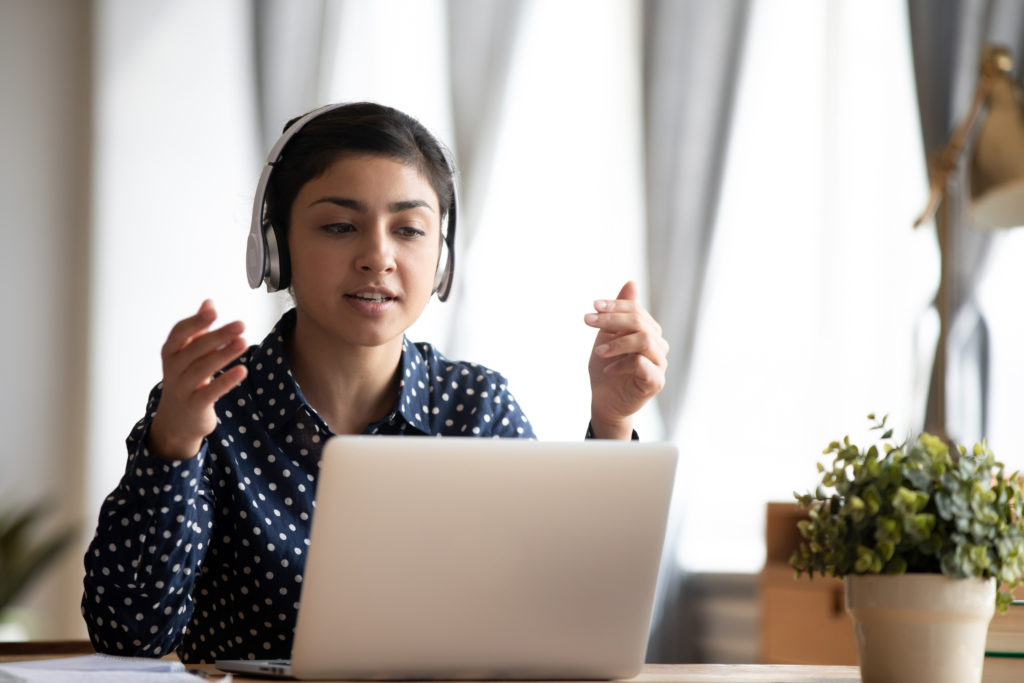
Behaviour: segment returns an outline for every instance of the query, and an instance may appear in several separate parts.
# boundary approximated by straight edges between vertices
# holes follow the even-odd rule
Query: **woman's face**
[[[378,346],[390,343],[401,344],[401,335],[421,314],[432,293],[440,246],[440,218],[438,197],[427,179],[417,169],[388,157],[368,155],[345,155],[336,160],[322,175],[307,182],[300,190],[291,208],[288,239],[293,292],[301,324],[314,326],[316,332],[328,335],[333,341],[356,346]]]

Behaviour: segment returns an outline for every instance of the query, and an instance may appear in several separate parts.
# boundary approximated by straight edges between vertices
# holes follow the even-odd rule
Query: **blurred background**
[[[75,542],[0,614],[17,638],[80,638],[81,558],[103,498],[116,484],[125,462],[124,441],[160,374],[159,350],[172,324],[211,297],[223,319],[245,320],[250,343],[259,342],[290,300],[247,288],[243,262],[253,192],[267,151],[288,119],[326,102],[374,99],[414,114],[451,146],[459,164],[462,203],[455,290],[449,303],[434,302],[408,335],[501,371],[543,440],[582,439],[589,415],[587,360],[593,336],[581,320],[596,298],[612,297],[632,278],[673,346],[668,384],[659,401],[640,416],[641,438],[675,440],[682,451],[650,655],[666,661],[757,659],[754,578],[765,562],[765,505],[813,485],[822,448],[832,439],[866,428],[868,412],[889,413],[898,433],[922,429],[941,326],[934,305],[942,260],[933,220],[912,228],[929,195],[928,158],[942,148],[972,98],[982,44],[993,40],[1019,48],[1024,27],[1014,2],[846,0],[0,0],[0,166],[5,306],[0,344],[0,514],[50,501],[33,538],[73,525]],[[1022,237],[1014,230],[983,234],[983,256],[958,260],[959,304],[970,312],[951,368],[944,426],[962,443],[986,436],[994,452],[1014,467],[1024,467],[1018,381],[1024,381],[1024,324],[1016,311],[1024,282]],[[717,586],[731,596],[723,609],[731,628],[692,630],[692,607]]]

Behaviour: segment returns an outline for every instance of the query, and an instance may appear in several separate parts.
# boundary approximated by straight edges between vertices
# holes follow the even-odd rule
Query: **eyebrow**
[[[313,201],[309,206],[311,207],[323,203],[327,203],[354,210],[363,213],[368,211],[366,204],[358,200],[344,197],[328,196]],[[417,208],[425,208],[433,212],[433,209],[429,203],[423,200],[416,199],[393,202],[387,206],[391,213],[397,213]]]

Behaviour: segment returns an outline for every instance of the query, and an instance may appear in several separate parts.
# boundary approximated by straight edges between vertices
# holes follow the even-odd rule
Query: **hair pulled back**
[[[311,180],[320,176],[339,158],[347,154],[368,154],[384,156],[408,165],[423,174],[437,194],[442,222],[449,213],[454,201],[454,171],[446,150],[434,136],[414,118],[396,109],[371,102],[357,102],[327,111],[311,120],[287,143],[274,167],[267,189],[267,214],[270,221],[287,235],[289,225],[291,206],[302,187]],[[302,116],[291,119],[284,127],[285,132]]]

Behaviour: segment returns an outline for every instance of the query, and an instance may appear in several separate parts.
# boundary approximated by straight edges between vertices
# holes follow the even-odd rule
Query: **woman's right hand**
[[[236,365],[215,378],[214,374],[243,353],[247,344],[241,336],[245,325],[238,320],[211,331],[210,327],[217,317],[211,300],[205,300],[196,314],[178,322],[172,329],[161,351],[163,370],[162,394],[149,431],[147,445],[152,454],[168,460],[186,460],[198,454],[204,438],[215,429],[218,420],[213,406],[218,399],[242,381],[248,372],[245,366]]]

